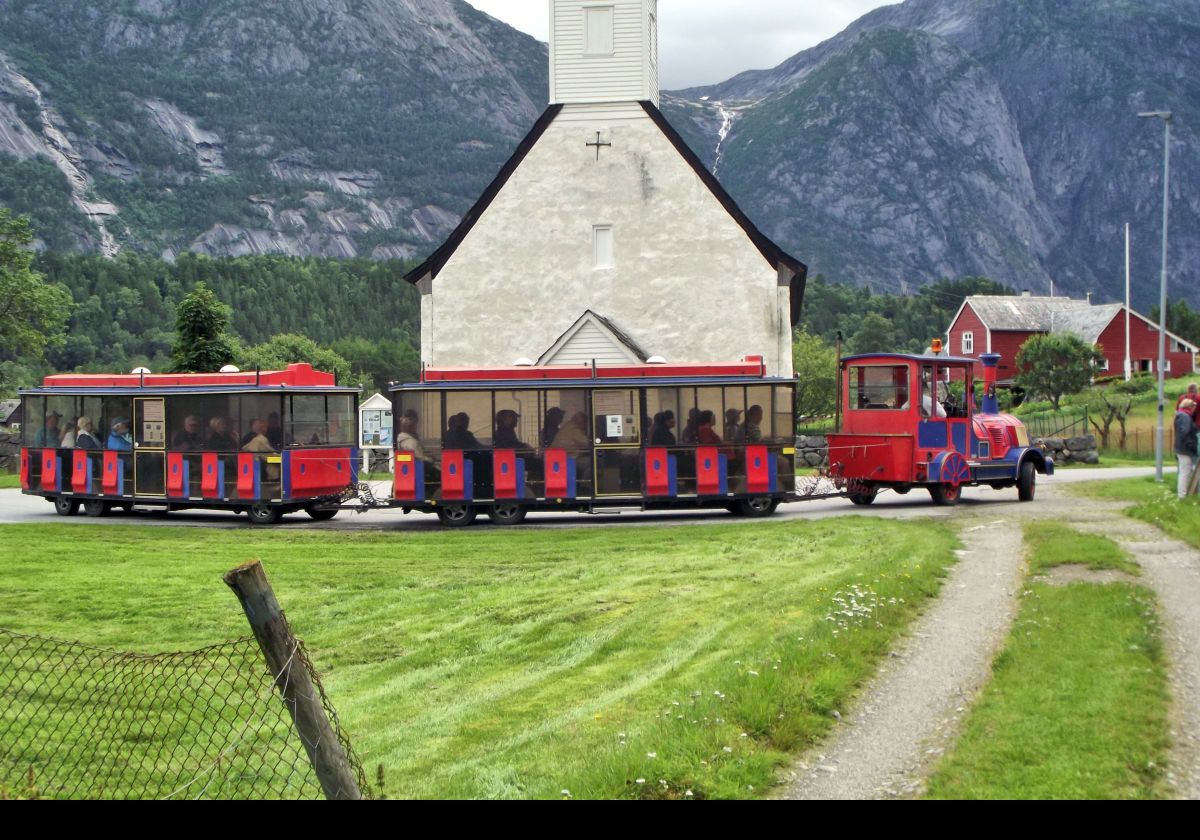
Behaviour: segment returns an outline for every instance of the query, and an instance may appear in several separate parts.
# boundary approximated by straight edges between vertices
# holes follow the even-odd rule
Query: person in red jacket
[[[1186,392],[1178,398],[1176,408],[1178,412],[1181,408],[1182,404],[1185,400],[1189,400],[1193,402],[1195,407],[1192,412],[1194,421],[1200,422],[1200,393],[1198,393],[1198,388],[1197,383],[1190,383]]]

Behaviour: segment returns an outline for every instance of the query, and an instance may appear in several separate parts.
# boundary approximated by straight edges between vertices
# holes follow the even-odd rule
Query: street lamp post
[[[1160,325],[1158,367],[1158,407],[1156,437],[1156,479],[1159,483],[1163,482],[1164,443],[1165,381],[1167,296],[1167,265],[1170,143],[1172,115],[1170,111],[1139,112],[1140,118],[1158,118],[1163,121],[1165,133],[1164,138],[1163,204],[1161,271],[1160,294]]]

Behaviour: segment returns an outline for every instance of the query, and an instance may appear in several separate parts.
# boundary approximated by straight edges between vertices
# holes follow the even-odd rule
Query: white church
[[[422,362],[431,367],[504,367],[520,360],[538,365],[625,364],[661,359],[676,365],[728,362],[761,355],[768,376],[792,376],[792,326],[798,322],[807,270],[754,226],[659,111],[657,0],[550,0],[549,106],[446,242],[405,278],[422,292]]]

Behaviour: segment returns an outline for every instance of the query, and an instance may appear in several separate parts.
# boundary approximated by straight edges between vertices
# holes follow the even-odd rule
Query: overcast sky
[[[831,37],[870,10],[899,0],[659,0],[660,63],[661,87],[668,90],[721,82],[745,70],[770,68],[798,52]],[[472,5],[543,41],[548,40],[548,0],[468,0]]]

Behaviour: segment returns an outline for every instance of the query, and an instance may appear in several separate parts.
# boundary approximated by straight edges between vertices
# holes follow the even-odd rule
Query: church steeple
[[[550,103],[570,105],[649,101],[659,105],[657,0],[550,0]]]

